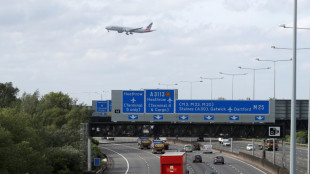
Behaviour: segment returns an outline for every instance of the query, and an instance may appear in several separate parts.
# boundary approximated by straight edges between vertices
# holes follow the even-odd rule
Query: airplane
[[[154,31],[156,30],[151,30],[151,29],[153,22],[151,22],[144,30],[143,27],[135,28],[126,27],[116,26],[108,26],[104,29],[107,29],[109,33],[110,30],[114,31],[117,31],[119,33],[126,32],[127,35],[135,33],[145,33]]]

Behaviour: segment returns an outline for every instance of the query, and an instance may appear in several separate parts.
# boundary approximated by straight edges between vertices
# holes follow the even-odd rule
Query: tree
[[[7,82],[9,83],[0,83],[0,108],[10,107],[13,103],[13,102],[17,101],[17,97],[16,96],[19,91],[19,89],[12,86],[12,82]]]
[[[33,115],[37,112],[37,108],[39,103],[39,91],[37,90],[32,94],[23,93],[22,97],[21,98],[21,102],[20,107],[22,111],[31,115]]]
[[[73,104],[74,104],[73,100],[66,94],[61,93],[63,92],[56,92],[58,93],[53,92],[49,92],[51,93],[44,95],[42,99],[40,100],[39,107],[40,111],[43,111],[49,109],[56,108],[60,108],[69,110],[71,109]]]

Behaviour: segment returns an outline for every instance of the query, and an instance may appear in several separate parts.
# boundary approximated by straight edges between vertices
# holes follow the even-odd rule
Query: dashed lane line
[[[148,174],[149,174],[149,171],[150,167],[148,163],[144,158],[139,155],[137,156],[140,158],[146,163],[147,169]]]

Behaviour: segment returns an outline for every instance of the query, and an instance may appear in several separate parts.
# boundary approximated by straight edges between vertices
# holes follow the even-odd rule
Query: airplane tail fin
[[[146,27],[145,31],[148,32],[152,31],[151,30],[151,29],[153,22],[152,22]]]

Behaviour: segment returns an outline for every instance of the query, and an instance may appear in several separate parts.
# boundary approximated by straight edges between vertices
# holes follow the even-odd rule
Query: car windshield
[[[224,157],[220,156],[216,156],[217,159],[222,159]]]
[[[248,146],[252,146],[252,144],[248,144]]]

